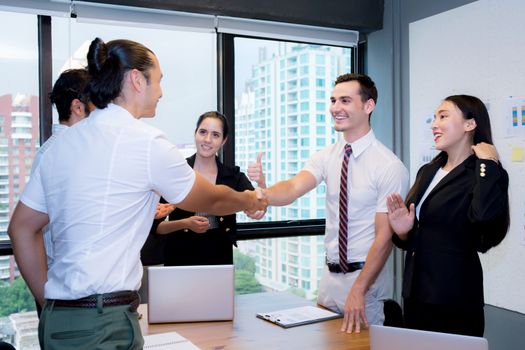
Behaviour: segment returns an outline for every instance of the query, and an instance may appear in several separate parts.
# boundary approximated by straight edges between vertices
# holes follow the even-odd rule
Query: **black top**
[[[393,241],[398,247],[407,250],[403,283],[403,298],[410,298],[426,303],[471,306],[484,306],[483,287],[483,275],[478,253],[481,240],[506,233],[505,219],[509,212],[508,201],[508,174],[499,164],[490,160],[481,160],[472,155],[446,175],[433,189],[420,207],[419,218],[415,221],[413,229],[409,232],[407,241],[401,241],[397,235],[393,235]],[[440,161],[424,165],[418,172],[416,181],[419,185],[419,191],[408,198],[407,203],[413,203],[417,206],[437,171],[446,163],[446,157]]]
[[[236,214],[222,216],[217,216],[218,227],[203,233],[196,233],[188,229],[180,230],[164,235],[156,234],[157,227],[165,218],[154,221],[149,237],[141,253],[141,258],[144,265],[164,263],[166,266],[195,265],[233,264],[232,244],[236,246]],[[232,167],[226,166],[216,157],[218,170],[216,184],[225,185],[237,191],[252,190],[254,189],[251,183],[244,173],[236,166]],[[196,214],[177,208],[167,217],[171,221],[187,218]],[[189,165],[193,168],[195,161],[195,155],[186,159]],[[165,199],[161,198],[161,203],[166,203]]]

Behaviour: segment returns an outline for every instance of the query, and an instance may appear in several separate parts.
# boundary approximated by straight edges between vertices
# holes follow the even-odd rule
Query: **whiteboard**
[[[525,162],[524,158],[525,136],[525,2],[521,0],[480,0],[473,3],[409,24],[410,100],[410,146],[411,174],[413,178],[420,166],[430,160],[435,153],[430,128],[430,122],[436,108],[444,97],[455,94],[470,94],[478,97],[486,103],[491,119],[494,140],[502,163],[510,175],[510,196],[511,226],[506,238],[499,246],[484,254],[480,254],[484,272],[485,303],[525,314]]]

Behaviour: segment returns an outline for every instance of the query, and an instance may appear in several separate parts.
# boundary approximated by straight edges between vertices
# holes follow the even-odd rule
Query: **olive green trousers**
[[[140,329],[138,313],[127,305],[91,308],[59,307],[55,307],[54,301],[46,301],[40,318],[39,329],[39,342],[42,350],[107,350],[142,349],[144,341]]]

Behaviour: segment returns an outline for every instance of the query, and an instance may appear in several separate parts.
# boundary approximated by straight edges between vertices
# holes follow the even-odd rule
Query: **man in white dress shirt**
[[[319,185],[323,180],[326,184],[326,224],[325,235],[326,265],[322,275],[318,296],[318,303],[337,312],[344,312],[342,330],[350,333],[354,330],[359,333],[361,325],[382,324],[384,320],[383,301],[391,297],[391,280],[384,266],[392,248],[392,233],[387,216],[386,197],[393,189],[406,194],[409,179],[407,169],[393,153],[376,139],[370,125],[370,118],[377,101],[377,90],[373,81],[366,75],[346,74],[337,78],[331,99],[330,112],[333,118],[335,130],[343,133],[339,141],[315,153],[297,175],[288,180],[279,182],[267,189],[258,190],[270,205],[287,205]],[[347,148],[346,166],[342,167]],[[340,211],[340,206],[346,206],[346,210]],[[347,220],[342,224],[341,214]],[[342,255],[347,259],[341,261]]]
[[[177,206],[190,211],[202,210],[219,216],[243,210],[252,212],[265,209],[265,202],[258,199],[253,191],[236,192],[225,186],[215,186],[193,171],[175,146],[169,142],[161,131],[142,122],[138,118],[155,116],[157,102],[163,94],[160,85],[162,75],[159,63],[153,52],[141,44],[127,40],[114,40],[107,43],[98,38],[91,43],[88,55],[88,67],[91,79],[88,87],[90,100],[97,108],[85,119],[63,133],[43,156],[26,187],[14,212],[8,230],[19,269],[37,301],[44,306],[39,325],[39,339],[42,349],[142,349],[143,343],[136,310],[142,273],[140,250],[148,234],[160,195]],[[46,274],[45,254],[40,231],[49,221],[52,238],[54,260]]]

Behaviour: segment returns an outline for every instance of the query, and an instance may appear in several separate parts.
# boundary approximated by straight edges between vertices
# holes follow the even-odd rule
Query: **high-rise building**
[[[259,152],[264,152],[263,164],[267,185],[292,177],[300,171],[311,154],[336,141],[338,136],[333,128],[331,118],[328,113],[330,96],[334,81],[338,75],[350,72],[352,67],[351,49],[293,43],[280,43],[277,53],[268,58],[265,48],[259,48],[259,62],[252,67],[252,73],[244,92],[236,101],[235,128],[235,141],[236,163],[244,169],[256,158]],[[305,236],[299,237],[245,242],[243,250],[256,259],[256,277],[267,288],[282,290],[293,288],[304,289],[306,297],[313,297],[317,291],[324,262],[323,236]],[[265,217],[267,221],[325,218],[325,189],[324,184],[286,207],[270,207]]]
[[[19,94],[15,96],[9,95],[0,96],[0,240],[8,240],[7,229],[9,219],[30,175],[32,163],[39,144],[39,115],[38,108],[39,100],[37,96]],[[0,281],[11,281],[19,274],[12,257],[6,256],[0,258]]]

